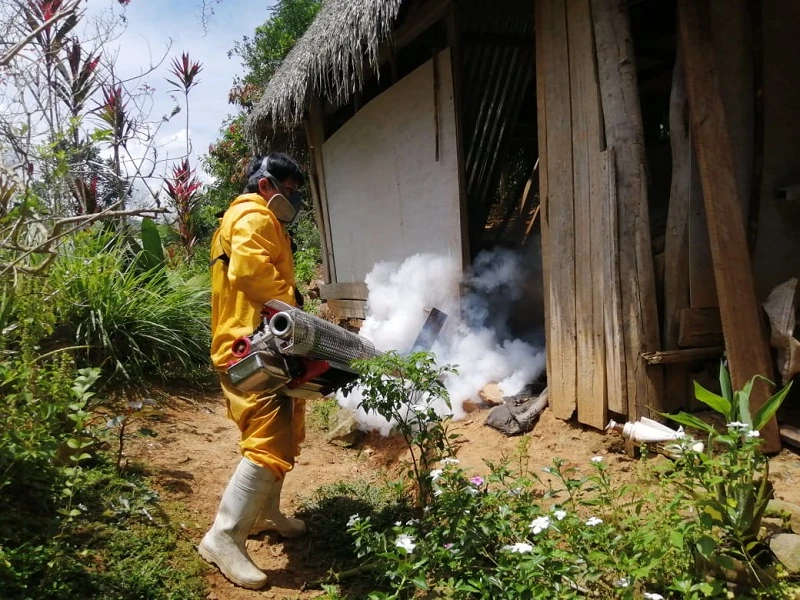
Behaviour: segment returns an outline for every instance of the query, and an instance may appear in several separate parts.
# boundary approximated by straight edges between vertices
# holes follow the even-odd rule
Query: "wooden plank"
[[[540,220],[547,209],[548,202],[547,153],[547,127],[546,82],[544,74],[549,67],[549,36],[544,27],[538,27],[535,36],[536,87],[539,188],[539,198]],[[552,363],[553,349],[549,327],[551,318],[549,286],[550,278],[550,251],[549,228],[540,223],[543,288],[543,302],[546,342],[545,348],[546,370],[548,383],[553,391],[557,386],[556,380],[558,376]],[[544,19],[548,16],[549,8],[546,3],[550,0],[535,0],[534,9],[535,23],[544,23]]]
[[[366,301],[368,298],[368,289],[366,283],[360,282],[339,282],[325,285],[320,288],[320,297],[324,300],[341,299]]]
[[[322,106],[319,98],[315,96],[311,101],[309,107],[309,116],[307,122],[307,133],[309,149],[315,173],[316,185],[321,218],[325,227],[320,231],[321,237],[324,241],[322,247],[327,268],[326,283],[336,282],[336,271],[334,251],[330,228],[330,218],[322,148],[325,139],[324,130]]]
[[[695,155],[693,150],[691,182],[689,228],[689,250],[690,304],[691,308],[711,308],[719,305],[714,277],[714,271],[708,234],[708,230],[701,183]]]
[[[687,114],[688,108],[682,55],[679,47],[673,73],[669,118],[672,165],[672,176],[666,228],[664,260],[664,315],[663,348],[667,350],[677,349],[678,345],[680,317],[681,310],[689,306],[689,262],[688,247],[689,225],[689,207],[691,192],[692,155],[689,123]]]
[[[605,234],[604,268],[601,288],[604,301],[605,346],[606,356],[607,402],[608,410],[621,415],[626,415],[628,410],[627,384],[622,317],[622,303],[619,264],[618,225],[617,219],[618,209],[617,188],[615,175],[614,152],[613,148],[608,148],[603,154],[603,170],[606,181],[607,192],[604,196],[606,206],[602,216],[602,227]]]
[[[461,29],[458,18],[458,4],[451,2],[446,19],[446,31],[448,44],[451,52],[451,63],[456,131],[456,149],[458,165],[458,175],[462,255],[462,264],[465,268],[470,264],[469,213],[466,189],[466,173],[464,147],[463,118],[463,56],[461,40]]]
[[[539,149],[545,153],[546,161],[541,163],[540,173],[546,171],[546,193],[542,215],[544,272],[545,276],[545,322],[548,359],[548,382],[551,410],[558,419],[570,419],[576,407],[577,359],[575,300],[574,214],[572,170],[572,147],[568,45],[566,22],[566,0],[537,0],[537,79],[540,89],[539,130],[545,129],[545,146]]]
[[[608,146],[614,148],[617,186],[621,286],[628,400],[628,419],[635,420],[642,416],[658,417],[658,413],[663,412],[663,383],[661,370],[647,366],[640,354],[660,350],[660,336],[648,212],[644,136],[632,38],[626,0],[592,0],[592,11],[605,130]]]
[[[716,347],[684,349],[651,352],[642,354],[643,359],[652,365],[665,364],[685,363],[712,359],[720,357],[724,354],[724,349],[721,345]]]
[[[800,428],[789,425],[784,425],[780,427],[780,438],[785,444],[790,445],[800,450]]]
[[[330,259],[328,249],[328,238],[326,234],[329,227],[323,213],[319,189],[319,179],[315,162],[312,157],[309,173],[309,186],[312,196],[312,200],[316,223],[320,233],[320,240],[323,271],[323,278],[325,282],[331,282],[331,270]],[[307,118],[304,123],[307,139],[307,144],[313,156],[313,142],[309,120]]]
[[[685,59],[687,87],[694,144],[701,178],[723,328],[732,381],[734,388],[742,388],[755,374],[773,378],[769,349],[761,327],[761,318],[749,256],[732,149],[718,82],[708,16],[708,0],[679,0],[679,31]],[[782,446],[775,417],[761,431],[766,452],[778,452]],[[757,380],[751,394],[751,407],[755,412],[769,397],[772,389],[765,381]]]
[[[580,422],[602,430],[607,423],[607,407],[603,310],[602,298],[596,292],[602,282],[602,271],[603,252],[600,222],[602,199],[601,194],[605,187],[602,183],[601,150],[602,141],[600,105],[592,31],[590,0],[570,0],[567,4],[567,19],[570,83],[574,217],[576,312],[577,368],[577,417]]]
[[[336,300],[332,299],[327,301],[327,305],[330,312],[333,316],[340,318],[366,319],[367,313],[366,302],[355,300]]]
[[[673,72],[669,116],[672,169],[672,176],[666,228],[662,286],[663,300],[663,349],[673,350],[678,348],[680,310],[689,306],[689,212],[692,188],[692,152],[682,53],[678,46]],[[687,407],[691,402],[689,370],[682,364],[666,366],[664,373],[664,388],[665,408],[670,413]]]
[[[678,346],[682,348],[690,348],[707,347],[724,345],[724,340],[719,310],[715,308],[705,309],[697,309],[687,308],[680,311]]]

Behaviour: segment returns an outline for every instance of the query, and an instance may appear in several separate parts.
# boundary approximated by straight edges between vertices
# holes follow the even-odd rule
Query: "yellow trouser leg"
[[[226,375],[221,375],[220,379],[223,391],[227,401],[229,417],[238,424],[241,434],[240,449],[244,457],[261,466],[271,469],[280,479],[293,468],[295,456],[299,453],[299,446],[305,438],[304,401],[276,395],[244,392],[233,387]]]

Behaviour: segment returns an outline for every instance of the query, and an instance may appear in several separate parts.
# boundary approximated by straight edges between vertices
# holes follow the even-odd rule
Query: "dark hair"
[[[245,192],[250,193],[254,193],[258,192],[258,181],[265,176],[268,171],[278,182],[283,183],[286,179],[291,178],[295,179],[300,187],[306,182],[301,167],[295,160],[286,154],[282,153],[273,153],[265,157],[259,156],[255,156],[250,160],[247,171],[248,175],[248,180],[245,188]]]

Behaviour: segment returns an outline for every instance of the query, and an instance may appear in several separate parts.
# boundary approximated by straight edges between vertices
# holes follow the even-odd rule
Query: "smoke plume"
[[[448,320],[432,350],[438,363],[456,365],[459,373],[446,376],[445,383],[451,399],[453,418],[458,419],[465,415],[464,404],[470,400],[477,401],[479,392],[490,383],[497,383],[505,395],[515,395],[527,384],[535,380],[544,370],[545,360],[543,349],[511,336],[507,326],[509,307],[518,299],[521,280],[525,275],[519,257],[510,251],[501,250],[482,254],[476,258],[472,272],[464,277],[456,261],[446,256],[427,254],[413,255],[401,264],[384,262],[376,264],[366,278],[369,294],[367,308],[368,314],[360,333],[373,342],[378,350],[403,353],[410,350],[426,319],[430,309],[435,307],[447,313]],[[378,429],[385,435],[393,426],[377,415],[358,410],[358,419],[364,429]],[[356,391],[345,397],[339,396],[340,405],[356,410],[361,397]],[[447,407],[439,407],[443,413]]]

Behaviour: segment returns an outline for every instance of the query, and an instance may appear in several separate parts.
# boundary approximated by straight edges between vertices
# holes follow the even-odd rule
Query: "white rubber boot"
[[[223,494],[215,520],[211,528],[205,535],[198,548],[200,555],[207,561],[217,566],[228,579],[238,586],[250,589],[261,589],[267,582],[267,576],[254,564],[247,551],[245,543],[249,531],[276,484],[278,480],[270,470],[259,466],[243,457]]]
[[[280,512],[280,499],[284,480],[280,479],[271,490],[263,509],[250,530],[250,535],[255,535],[264,532],[276,532],[281,536],[287,538],[292,538],[302,536],[306,531],[306,526],[303,520],[287,517]]]

